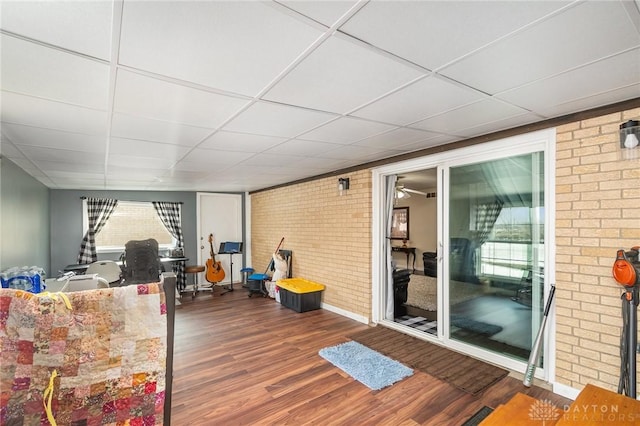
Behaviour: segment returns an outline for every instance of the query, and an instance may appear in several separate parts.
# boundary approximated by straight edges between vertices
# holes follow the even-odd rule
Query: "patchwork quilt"
[[[167,312],[164,292],[161,283],[154,283],[68,293],[36,294],[10,289],[0,289],[0,425],[46,425],[50,424],[79,426],[102,425],[161,425],[163,421],[167,342]]]

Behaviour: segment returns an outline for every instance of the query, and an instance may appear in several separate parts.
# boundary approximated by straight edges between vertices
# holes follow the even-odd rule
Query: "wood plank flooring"
[[[329,425],[460,425],[484,405],[495,407],[506,402],[519,391],[541,399],[547,399],[560,406],[572,402],[538,387],[526,388],[516,378],[506,377],[479,396],[475,397],[427,374],[416,371],[413,376],[380,391],[372,391],[320,357],[317,352],[324,347],[348,341],[347,335],[366,329],[366,325],[325,310],[297,313],[278,304],[272,299],[255,296],[248,298],[246,290],[236,284],[235,291],[220,296],[220,289],[199,294],[195,299],[184,297],[176,313],[176,326],[172,414],[172,425],[299,425],[306,424]]]

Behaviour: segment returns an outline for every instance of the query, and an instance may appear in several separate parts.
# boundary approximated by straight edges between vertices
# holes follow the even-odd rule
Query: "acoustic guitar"
[[[216,261],[213,246],[213,234],[210,234],[208,240],[210,247],[210,254],[211,258],[207,260],[206,265],[206,272],[205,277],[207,281],[213,284],[217,283],[221,281],[225,278],[225,272],[222,266],[220,261]]]

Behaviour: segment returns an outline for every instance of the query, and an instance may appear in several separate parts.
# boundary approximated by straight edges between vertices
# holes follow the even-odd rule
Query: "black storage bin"
[[[326,286],[301,278],[290,278],[277,281],[280,303],[284,306],[300,313],[312,310],[320,309],[321,305],[321,294]]]
[[[299,313],[319,309],[321,305],[321,295],[322,291],[307,293],[303,293],[301,294],[292,292],[283,288],[279,288],[280,298],[280,303],[284,306],[294,310]]]

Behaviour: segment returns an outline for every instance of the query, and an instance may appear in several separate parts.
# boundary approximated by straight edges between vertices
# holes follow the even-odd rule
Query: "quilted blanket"
[[[49,424],[81,426],[87,425],[162,425],[165,390],[167,323],[165,296],[161,283],[154,283],[68,293],[35,294],[9,289],[0,289],[0,425],[45,425]]]

